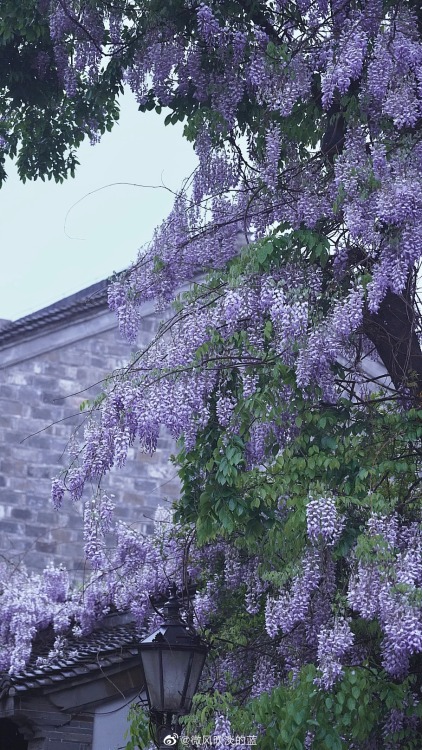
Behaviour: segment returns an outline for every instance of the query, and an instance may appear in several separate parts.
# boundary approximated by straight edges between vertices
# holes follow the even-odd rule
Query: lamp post
[[[145,680],[145,684],[151,720],[157,727],[158,745],[160,750],[170,746],[177,747],[179,731],[178,717],[190,712],[193,698],[198,686],[208,649],[206,645],[190,626],[182,621],[180,614],[180,606],[174,585],[171,595],[163,607],[163,623],[158,629],[142,641],[139,647]]]

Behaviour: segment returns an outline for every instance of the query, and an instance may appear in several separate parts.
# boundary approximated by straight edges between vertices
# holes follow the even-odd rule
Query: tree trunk
[[[395,387],[399,390],[408,389],[417,398],[422,397],[422,351],[416,331],[416,314],[413,292],[413,280],[410,276],[403,295],[398,295],[389,290],[381,303],[377,313],[365,312],[364,316],[363,331],[375,346],[379,356],[387,370]]]

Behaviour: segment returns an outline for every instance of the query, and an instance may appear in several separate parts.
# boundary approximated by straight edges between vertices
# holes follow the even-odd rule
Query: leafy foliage
[[[134,703],[130,708],[128,717],[129,725],[128,736],[129,734],[129,739],[126,745],[126,750],[143,750],[149,746],[150,744],[149,721],[144,711]]]

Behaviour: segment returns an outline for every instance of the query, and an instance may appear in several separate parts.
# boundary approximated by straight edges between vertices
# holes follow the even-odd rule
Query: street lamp
[[[176,747],[179,732],[178,717],[190,712],[193,698],[198,686],[208,649],[206,645],[190,626],[182,621],[180,614],[180,607],[175,585],[170,597],[163,607],[163,623],[158,629],[142,641],[139,646],[145,680],[145,684],[151,720],[156,725],[160,750],[171,746]]]

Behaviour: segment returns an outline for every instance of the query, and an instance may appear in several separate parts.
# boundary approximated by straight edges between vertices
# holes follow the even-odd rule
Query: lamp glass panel
[[[160,652],[154,649],[141,651],[141,656],[149,703],[151,709],[162,710],[162,701],[161,692],[162,676],[160,666]]]
[[[166,648],[143,649],[141,655],[150,708],[163,712],[186,713],[190,710],[193,697],[197,689],[206,656],[204,653],[182,649],[175,647],[170,649]]]
[[[206,653],[195,652],[193,655],[193,659],[189,681],[184,708],[188,711],[190,710],[193,698],[197,690],[198,684],[200,679],[206,656]]]
[[[163,660],[164,703],[164,707],[166,711],[175,712],[186,709],[186,699],[183,703],[183,692],[186,682],[186,678],[188,674],[191,661],[191,652],[186,650],[179,650],[175,648],[170,650],[163,650],[162,654]]]

